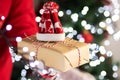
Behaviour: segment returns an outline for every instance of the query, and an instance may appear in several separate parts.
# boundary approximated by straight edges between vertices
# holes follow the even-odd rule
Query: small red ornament
[[[82,34],[82,36],[85,40],[86,43],[91,43],[93,40],[93,35],[90,33],[88,32],[90,31],[84,30]]]

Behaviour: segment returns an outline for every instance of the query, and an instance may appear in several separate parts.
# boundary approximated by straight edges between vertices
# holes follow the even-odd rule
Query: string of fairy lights
[[[111,34],[112,36],[115,41],[119,41],[120,39],[120,31],[117,32],[116,33],[114,28],[116,27],[112,24],[115,22],[119,20],[120,6],[118,2],[118,0],[112,0],[112,2],[113,6],[108,6],[100,7],[98,10],[99,13],[104,13],[105,18],[106,17],[111,16],[110,18],[106,18],[106,20],[99,23],[99,27],[101,28],[95,29],[95,27],[93,25],[89,24],[88,24],[86,20],[82,20],[81,23],[81,24],[84,28],[86,30],[90,30],[92,34],[96,34],[96,33],[100,35],[103,33],[103,29],[106,29],[110,36]],[[105,56],[101,56],[98,58],[99,57],[95,55],[99,52],[103,55],[107,55],[107,57],[112,57],[113,54],[112,51],[107,51],[105,48],[105,46],[110,46],[108,45],[110,45],[110,41],[109,40],[105,40],[104,42],[104,46],[93,43],[90,44],[90,48],[91,52],[90,51],[90,56],[91,62],[90,60],[89,64],[91,67],[95,67],[105,61],[106,57]],[[80,42],[84,42],[85,41],[83,37],[79,34],[78,35],[76,30],[72,30],[74,29],[72,27],[66,28],[65,26],[64,30],[67,34],[68,31],[70,33],[66,36],[72,38],[74,37],[74,35],[77,35],[77,37],[77,38]],[[72,14],[72,11],[70,10],[65,11],[67,12],[63,13],[65,12],[60,11],[59,13],[59,17],[65,16],[63,15],[66,13],[67,15],[71,15],[71,20],[72,18],[73,22],[77,22],[78,20],[79,14],[75,13]],[[112,69],[114,72],[112,76],[114,77],[112,78],[117,78],[118,76],[118,72],[117,74],[118,68],[118,67],[115,63],[112,67]],[[104,78],[108,73],[104,70],[102,70],[99,76],[99,79],[101,80],[105,79]],[[88,6],[84,6],[82,11],[81,12],[82,15],[86,15],[89,10],[89,7]]]
[[[112,6],[108,6],[100,7],[98,10],[99,13],[104,13],[105,18],[106,17],[111,16],[110,18],[106,18],[106,20],[99,23],[99,27],[101,28],[96,29],[93,25],[89,24],[88,24],[86,20],[82,20],[81,23],[81,24],[84,28],[86,30],[90,30],[92,34],[96,34],[96,33],[100,35],[103,33],[103,29],[106,29],[110,36],[111,34],[112,36],[115,41],[119,41],[120,39],[120,30],[116,32],[114,28],[116,27],[112,24],[115,22],[119,20],[120,6],[118,0],[111,0],[112,2]],[[89,44],[90,46],[90,60],[89,65],[92,67],[94,67],[101,64],[101,63],[105,61],[105,56],[101,56],[99,57],[95,55],[99,52],[103,55],[106,55],[108,57],[112,57],[113,55],[112,51],[107,51],[105,48],[105,47],[110,45],[110,41],[108,40],[104,40],[104,44],[105,46],[94,43]],[[40,69],[42,72],[42,74],[45,74],[49,72],[49,71],[53,73],[52,74],[56,73],[57,72],[53,70],[55,69],[50,68],[47,72],[44,68],[45,65],[41,62],[40,61],[36,61],[34,62],[30,62],[30,64],[28,64],[24,65],[24,69],[21,70],[21,80],[31,80],[29,77],[28,79],[24,76],[26,76],[27,72],[28,69],[32,67],[35,67],[35,65],[39,66],[37,68],[41,67],[40,68]],[[85,41],[83,37],[79,34],[76,33],[78,32],[71,27],[65,27],[63,26],[65,34],[66,33],[70,33],[66,35],[68,36],[67,37],[73,38],[76,34],[77,36],[78,41],[83,42]],[[65,13],[66,14],[68,15],[71,16],[71,18],[73,22],[77,22],[79,17],[79,14],[77,13],[71,13],[73,12],[69,9],[64,12],[63,11],[59,11],[58,15],[60,16],[58,17],[63,17]],[[22,56],[18,55],[10,48],[10,51],[12,56],[12,60],[13,62],[18,61],[20,61],[22,58]],[[116,78],[118,77],[118,72],[117,74],[118,68],[118,67],[115,63],[112,67],[113,72],[114,70],[113,77]],[[99,76],[99,79],[101,80],[105,79],[104,78],[108,73],[104,70],[102,70]],[[84,6],[82,11],[81,12],[82,15],[86,15],[89,10],[89,7],[88,6]],[[6,31],[10,31],[12,29],[12,25],[8,24],[6,27]],[[14,39],[18,42],[21,42],[22,40],[22,38],[18,36]],[[41,18],[38,15],[36,18],[36,22],[38,22],[39,23]],[[36,55],[36,53],[32,52],[30,53],[30,57],[32,57]],[[25,52],[29,50],[27,47],[24,47],[23,50]],[[1,16],[1,20],[5,20],[5,17],[3,16]],[[42,14],[43,10],[40,10],[40,14]],[[55,79],[57,80],[61,79],[59,78],[60,79]],[[99,16],[98,14],[97,16]]]

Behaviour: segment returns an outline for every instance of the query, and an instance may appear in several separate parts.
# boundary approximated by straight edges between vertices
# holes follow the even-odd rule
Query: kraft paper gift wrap
[[[29,59],[30,55],[30,52],[35,52],[36,54],[36,59],[41,60],[43,61],[46,66],[50,67],[55,68],[55,69],[63,72],[71,69],[72,68],[77,67],[81,65],[85,64],[89,62],[89,45],[86,43],[79,42],[79,41],[68,38],[64,38],[66,39],[64,41],[54,42],[48,42],[38,41],[35,36],[31,36],[26,38],[25,38],[20,42],[18,44],[18,53],[27,59]],[[28,51],[24,51],[23,47],[24,48],[27,47],[28,49]]]

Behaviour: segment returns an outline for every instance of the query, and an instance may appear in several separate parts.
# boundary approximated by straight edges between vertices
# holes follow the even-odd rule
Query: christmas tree
[[[65,33],[66,31],[66,36],[80,41],[81,42],[91,43],[90,52],[90,60],[91,60],[89,64],[82,66],[79,67],[80,71],[82,69],[89,72],[95,76],[97,80],[107,80],[107,79],[111,80],[115,80],[116,78],[115,73],[116,75],[116,70],[113,70],[113,68],[117,67],[115,63],[112,62],[112,52],[108,51],[106,51],[104,46],[101,45],[101,42],[107,38],[108,36],[113,34],[115,26],[112,24],[119,19],[117,19],[118,14],[117,13],[113,13],[114,9],[118,9],[117,10],[119,9],[116,7],[118,4],[115,6],[116,2],[109,0],[89,0],[91,1],[83,0],[74,0],[76,1],[70,0],[55,0],[60,6],[58,16],[59,14],[60,20],[64,28]],[[40,15],[40,11],[39,10],[38,16]],[[42,1],[43,3],[47,1]],[[115,4],[114,5],[114,6],[111,5]]]
[[[115,7],[115,9],[117,12],[118,8],[116,4],[115,6],[116,2],[115,4],[114,1],[106,0],[88,0],[90,1],[84,0],[53,0],[58,3],[60,7],[59,9],[59,13],[58,14],[63,27],[67,37],[69,37],[77,40],[81,42],[89,43],[90,45],[90,61],[88,64],[78,67],[78,69],[91,73],[97,80],[117,80],[117,73],[116,73],[118,69],[116,68],[118,68],[116,63],[113,63],[112,58],[112,52],[108,51],[106,51],[104,46],[100,44],[102,43],[101,42],[107,38],[107,36],[112,35],[114,32],[114,27],[113,23],[118,20],[118,13],[116,12],[113,12]],[[13,74],[13,80],[16,74],[16,73],[21,72],[22,69],[24,73],[23,67],[19,67],[19,65],[24,63],[25,62],[21,63],[22,61],[22,60],[18,63],[19,62],[15,62],[15,66]],[[50,0],[41,0],[40,3],[39,10],[36,11],[36,15],[37,15],[36,20],[39,24],[39,20],[41,15],[42,10],[41,9],[43,4]],[[32,78],[28,76],[34,75],[34,79],[36,79],[38,77],[42,79],[42,78],[35,73],[36,74],[31,74],[31,70],[28,69],[27,71],[28,71],[26,77],[27,76],[32,79],[33,77]],[[22,75],[18,74],[17,75],[19,76],[19,77]],[[114,3],[114,6],[111,5],[113,5]]]
[[[79,69],[83,69],[91,73],[95,76],[97,80],[114,80],[117,78],[114,76],[116,71],[112,70],[115,66],[112,62],[112,56],[110,51],[106,52],[104,46],[101,45],[101,41],[105,39],[108,35],[113,34],[112,31],[113,29],[111,30],[107,28],[111,27],[108,25],[112,25],[114,21],[113,17],[111,20],[111,18],[113,14],[110,10],[110,5],[113,3],[109,0],[89,0],[91,1],[83,0],[77,0],[75,1],[71,0],[59,1],[55,0],[61,5],[59,15],[62,23],[65,28],[66,33],[67,36],[87,43],[91,43],[90,51],[90,60],[91,60],[89,64],[82,66],[79,67]],[[114,28],[113,25],[111,28]]]
[[[89,72],[95,76],[97,80],[116,80],[115,71],[112,69],[117,66],[113,63],[112,62],[112,56],[110,51],[106,52],[104,46],[101,45],[101,41],[105,39],[109,35],[113,32],[109,29],[111,24],[112,25],[113,24],[114,20],[113,15],[116,15],[112,13],[110,9],[112,8],[110,7],[113,1],[107,0],[92,0],[88,1],[84,0],[77,0],[75,1],[71,0],[59,1],[55,0],[60,4],[61,8],[60,6],[61,11],[59,13],[60,18],[61,16],[61,20],[63,24],[63,26],[69,30],[67,33],[67,36],[71,37],[80,41],[87,42],[87,43],[91,43],[90,51],[90,60],[91,60],[89,64],[78,68],[80,68],[80,69],[84,68],[85,70]],[[111,26],[111,28],[113,31],[112,27],[113,28],[115,27]],[[70,31],[71,28],[74,31]],[[63,4],[66,3],[66,5]]]

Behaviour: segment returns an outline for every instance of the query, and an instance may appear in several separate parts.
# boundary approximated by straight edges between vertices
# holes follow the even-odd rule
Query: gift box
[[[77,67],[84,64],[89,62],[89,45],[86,43],[79,42],[79,41],[68,38],[64,38],[66,39],[63,41],[52,42],[46,41],[48,42],[42,41],[38,41],[35,36],[32,36],[25,38],[20,42],[18,44],[18,53],[24,57],[24,58],[29,59],[30,57],[30,53],[32,52],[36,53],[35,58],[35,59],[43,61],[46,66],[51,67],[57,70],[62,71],[63,71],[63,72],[71,69],[72,68]]]

